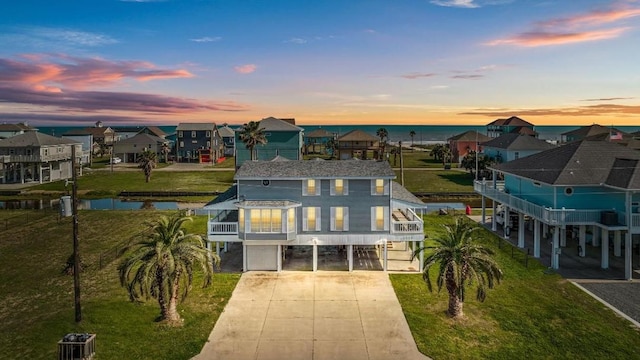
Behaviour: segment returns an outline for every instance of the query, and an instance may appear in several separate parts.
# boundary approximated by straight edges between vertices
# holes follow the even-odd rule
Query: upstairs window
[[[178,133],[178,137],[181,138],[183,137],[183,131],[179,131]]]
[[[211,131],[206,131],[206,137],[209,138],[211,137]]]
[[[320,207],[305,207],[301,210],[303,210],[303,222],[302,220],[303,227],[303,231],[321,231],[321,211]]]
[[[194,138],[198,137],[197,136],[197,135],[196,131],[192,131],[191,133],[191,137]]]
[[[303,180],[303,196],[319,196],[321,192],[320,191],[320,181],[315,179],[305,179],[307,180]]]
[[[330,231],[348,231],[349,227],[349,211],[348,207],[330,207],[331,215],[331,224]]]
[[[348,181],[343,179],[333,179],[332,181],[331,179],[331,184],[330,195],[334,196],[337,195],[348,195]]]
[[[388,183],[383,179],[376,179],[371,181],[371,194],[374,195],[387,195],[389,194],[388,187]]]
[[[389,230],[389,207],[380,206],[376,206],[371,208],[371,231],[384,231]]]
[[[252,233],[280,233],[282,229],[282,214],[281,209],[250,209],[250,228]]]

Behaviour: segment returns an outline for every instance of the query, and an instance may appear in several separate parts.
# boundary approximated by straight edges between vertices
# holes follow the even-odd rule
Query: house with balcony
[[[0,183],[22,183],[35,181],[41,183],[72,178],[72,148],[75,147],[75,154],[78,165],[82,156],[82,143],[71,139],[57,137],[33,131],[29,131],[9,138],[0,140]]]
[[[113,155],[120,158],[125,163],[137,163],[139,160],[143,151],[149,150],[155,153],[157,161],[159,162],[164,159],[164,155],[162,152],[163,145],[169,145],[169,141],[159,137],[145,133],[139,133],[131,137],[123,139],[114,143]]]
[[[224,146],[223,152],[225,157],[230,156],[235,156],[235,131],[227,125],[223,126],[218,128],[219,133],[222,139]]]
[[[460,163],[465,156],[471,153],[483,153],[481,143],[491,140],[491,138],[474,130],[470,130],[460,134],[458,134],[447,139],[448,144],[453,156],[453,161]]]
[[[302,136],[303,129],[295,125],[295,119],[278,119],[273,117],[269,117],[259,121],[259,127],[263,130],[267,143],[265,144],[258,144],[255,148],[256,160],[269,160],[277,156],[281,156],[291,160],[302,160],[303,139]],[[236,155],[235,160],[235,167],[238,168],[246,161],[251,159],[251,152],[240,139],[241,128],[235,130]]]
[[[507,162],[538,153],[555,147],[555,145],[531,136],[523,135],[516,133],[508,133],[492,139],[481,144],[484,150],[484,154],[498,163],[502,163]]]
[[[380,139],[359,129],[355,129],[344,134],[338,137],[336,150],[338,159],[342,160],[355,158],[364,160],[369,159],[378,159],[380,154]]]
[[[396,175],[387,162],[352,160],[341,161],[335,160],[286,161],[279,157],[279,161],[247,161],[238,169],[234,178],[236,184],[203,208],[209,212],[207,241],[211,244],[241,243],[243,247],[243,269],[281,271],[285,248],[292,246],[307,246],[312,254],[313,271],[317,270],[319,246],[340,246],[345,248],[349,271],[353,270],[355,246],[380,246],[383,250],[383,270],[387,268],[387,250],[389,242],[421,242],[424,238],[422,217],[418,214],[427,206],[394,180]]]
[[[497,119],[487,125],[487,136],[494,138],[501,136],[505,134],[514,133],[536,137],[539,135],[535,131],[535,126],[531,123],[516,116],[512,116],[505,119]]]
[[[571,241],[570,249],[578,249],[578,256],[585,257],[587,246],[601,248],[600,265],[605,269],[609,268],[610,243],[615,257],[624,256],[624,278],[632,279],[632,246],[638,246],[640,232],[640,152],[612,142],[581,140],[492,167],[494,174],[492,181],[475,181],[474,190],[482,195],[483,223],[485,222],[485,210],[486,198],[493,201],[492,230],[497,231],[498,208],[502,208],[504,213],[516,217],[518,225],[517,231],[518,247],[525,247],[525,219],[529,219],[533,233],[533,257],[539,257],[542,237],[551,242],[551,268],[560,269],[562,253]],[[509,236],[511,222],[503,221],[504,236]],[[497,181],[499,175],[505,181]]]
[[[327,144],[331,141],[336,139],[336,134],[328,131],[322,128],[318,128],[304,134],[304,145],[306,154],[325,154],[329,151],[331,151],[327,149]]]
[[[223,155],[224,145],[215,123],[179,123],[176,129],[176,154],[178,162],[203,163],[216,163]]]
[[[4,123],[0,125],[0,139],[4,139],[27,132],[39,130],[30,126],[26,123]]]

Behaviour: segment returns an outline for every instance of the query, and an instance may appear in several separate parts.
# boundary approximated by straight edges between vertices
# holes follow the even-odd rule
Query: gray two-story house
[[[180,123],[176,129],[177,134],[176,139],[176,157],[179,162],[212,163],[216,163],[223,155],[224,146],[215,123]]]
[[[377,246],[383,250],[383,270],[387,268],[387,245],[391,242],[420,242],[424,239],[422,218],[415,213],[426,205],[393,180],[396,176],[388,162],[354,160],[338,161],[247,161],[239,168],[234,178],[237,183],[226,192],[204,207],[210,214],[208,225],[208,242],[215,243],[240,242],[243,247],[243,270],[282,270],[283,250],[289,246],[307,246],[312,254],[313,271],[318,269],[318,248],[324,246],[339,246],[345,248],[349,271],[353,269],[354,246]]]

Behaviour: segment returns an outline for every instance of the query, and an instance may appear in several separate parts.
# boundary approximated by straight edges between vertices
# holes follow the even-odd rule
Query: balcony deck
[[[627,218],[624,212],[616,211],[617,219],[617,224],[602,224],[601,219],[602,212],[615,210],[611,209],[605,209],[601,208],[591,209],[584,209],[554,208],[538,205],[504,192],[504,185],[499,183],[497,187],[493,188],[491,183],[479,181],[474,181],[474,191],[492,200],[503,204],[511,209],[532,217],[550,225],[594,225],[615,230],[622,230],[627,228]],[[640,232],[640,214],[632,214],[632,219],[631,228],[634,233]]]

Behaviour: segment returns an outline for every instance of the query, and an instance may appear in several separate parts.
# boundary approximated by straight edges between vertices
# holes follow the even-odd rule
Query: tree
[[[170,153],[171,149],[168,143],[163,143],[161,147],[161,151],[164,155],[164,162],[167,163],[168,163],[168,154]]]
[[[330,157],[331,159],[336,157],[337,147],[337,140],[336,140],[332,138],[328,140],[325,145],[326,150],[330,153]]]
[[[434,145],[432,149],[431,150],[431,154],[436,161],[440,161],[441,160],[443,156],[443,152],[445,147],[444,144],[439,144],[441,143]]]
[[[439,264],[436,283],[440,292],[445,285],[449,296],[447,313],[453,318],[464,316],[463,309],[466,288],[476,283],[476,299],[481,302],[485,301],[487,288],[492,289],[495,284],[500,282],[503,273],[493,258],[493,251],[474,241],[473,232],[479,229],[478,227],[460,217],[453,226],[444,225],[447,233],[442,237],[435,239],[436,246],[425,246],[415,250],[413,257],[428,249],[432,250],[431,254],[425,259],[423,278],[427,285],[429,291],[433,291],[430,275],[430,270],[434,265]]]
[[[156,153],[150,150],[146,149],[140,154],[138,161],[138,167],[142,169],[145,175],[145,182],[149,183],[151,176],[152,170],[156,167],[157,163],[157,157]]]
[[[409,134],[411,138],[411,142],[412,152],[413,150],[414,142],[414,138],[416,134],[417,133],[413,130],[411,130]]]
[[[250,151],[251,160],[256,160],[255,147],[259,144],[266,144],[267,140],[264,132],[264,128],[260,128],[260,122],[252,121],[243,125],[240,131],[239,137],[241,141],[245,144],[246,148]]]
[[[384,155],[386,144],[387,139],[388,141],[388,131],[384,128],[379,128],[376,132],[376,137],[377,135],[380,139],[380,144],[381,152],[378,159],[382,160]]]
[[[479,174],[483,173],[491,163],[490,158],[483,154],[478,154],[472,151],[465,155],[461,161],[461,166],[465,169],[471,173],[475,175],[476,166],[477,166],[477,170]],[[476,162],[476,156],[478,156],[477,163]]]
[[[187,296],[193,280],[194,268],[199,267],[204,275],[203,288],[211,284],[214,266],[218,266],[220,260],[218,256],[207,249],[201,236],[187,233],[183,228],[183,224],[192,218],[177,214],[172,216],[163,216],[156,220],[147,223],[150,231],[143,240],[132,246],[130,254],[118,267],[121,285],[127,289],[131,301],[139,301],[152,297],[158,301],[161,319],[173,325],[179,325],[182,321],[177,309],[178,302],[184,300]]]

